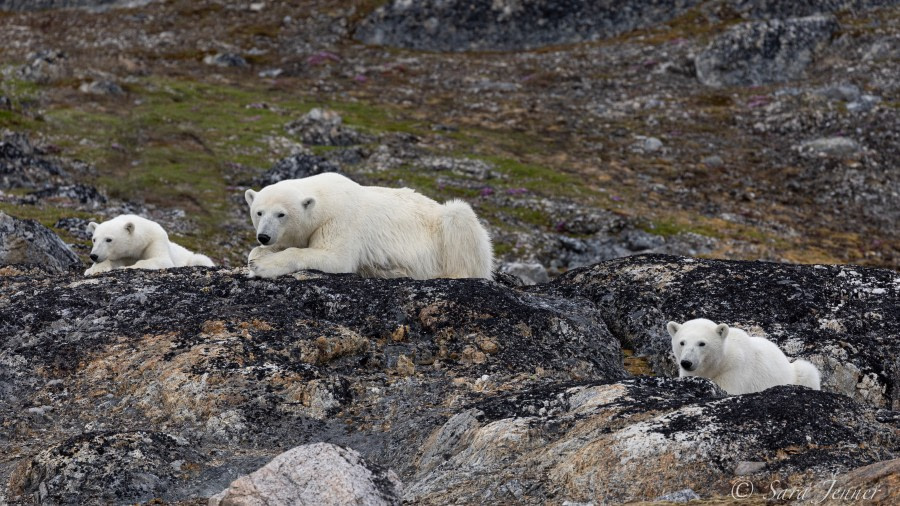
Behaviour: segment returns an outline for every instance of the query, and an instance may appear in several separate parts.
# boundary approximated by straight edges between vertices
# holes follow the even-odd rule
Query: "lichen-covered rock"
[[[54,233],[39,223],[33,220],[19,220],[0,211],[0,266],[17,265],[40,265],[49,272],[61,273],[79,268],[83,265],[76,254]]]
[[[900,458],[887,461],[879,462],[858,468],[842,475],[829,477],[816,482],[813,487],[798,500],[797,504],[822,504],[830,506],[855,502],[876,506],[888,506],[900,503]]]
[[[502,50],[530,49],[549,45],[597,40],[672,19],[700,2],[694,0],[662,1],[655,0],[601,1],[569,0],[483,0],[473,1],[451,0],[432,0],[413,2],[406,0],[396,0],[375,11],[358,26],[354,37],[365,43],[434,51]]]
[[[784,20],[756,21],[736,25],[714,39],[695,59],[697,77],[704,84],[715,87],[736,85],[745,86],[766,84],[794,79],[802,75],[818,49],[827,43],[839,27],[835,19],[830,16],[818,15]]]
[[[891,315],[900,314],[900,275],[893,271],[847,266],[801,265],[692,259],[657,255],[645,255],[607,262],[568,273],[543,289],[558,295],[587,297],[596,304],[604,320],[623,345],[645,357],[658,374],[675,375],[677,370],[672,358],[670,339],[664,327],[668,320],[683,321],[700,317],[731,325],[772,340],[791,358],[806,358],[822,372],[823,388],[873,405],[900,408],[900,322]]]
[[[300,504],[339,506],[349,504],[364,506],[375,506],[399,504],[402,484],[392,471],[371,466],[355,451],[327,443],[316,443],[295,448],[279,455],[259,470],[236,479],[228,488],[210,499],[209,506],[286,506]]]
[[[704,496],[729,493],[734,466],[740,461],[760,461],[766,463],[755,479],[791,481],[808,476],[827,476],[896,455],[900,438],[895,427],[877,421],[875,409],[850,402],[841,396],[797,387],[779,387],[755,394],[727,398],[709,381],[695,378],[674,379],[645,378],[610,384],[563,385],[519,392],[494,400],[485,401],[454,417],[432,434],[422,451],[417,470],[404,494],[404,500],[418,504],[497,502],[511,501],[522,505],[564,501],[614,503],[652,499],[669,492],[689,488]]]
[[[190,477],[192,468],[202,459],[185,441],[163,433],[136,431],[132,432],[107,432],[87,433],[77,436],[44,450],[16,471],[11,481],[11,488],[41,504],[83,504],[86,498],[103,503],[134,503],[167,496],[167,492],[178,481]]]

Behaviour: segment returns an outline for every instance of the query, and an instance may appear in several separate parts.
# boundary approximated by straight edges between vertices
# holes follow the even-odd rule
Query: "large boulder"
[[[32,220],[22,220],[8,215],[0,211],[0,266],[13,265],[34,265],[39,266],[50,272],[60,273],[81,267],[82,263],[76,254],[53,232],[36,221]]]
[[[576,0],[429,0],[413,2],[406,0],[396,0],[374,11],[358,27],[354,37],[365,43],[434,51],[510,50],[531,49],[551,45],[597,40],[667,21],[676,17],[700,2],[696,0],[661,1],[657,0],[598,1]]]
[[[758,21],[743,23],[732,27],[709,43],[707,47],[695,57],[696,76],[703,84],[716,87],[727,86],[755,86],[791,80],[800,77],[811,62],[818,49],[827,44],[840,26],[832,16],[815,15],[807,17],[782,20]]]
[[[400,491],[403,486],[393,472],[368,465],[358,452],[327,443],[316,443],[295,448],[279,455],[259,470],[236,479],[228,488],[210,499],[209,506],[286,506],[298,504],[320,505],[324,506],[353,504],[363,506],[376,506],[400,504]]]
[[[853,266],[779,264],[763,262],[705,260],[659,255],[642,255],[607,262],[568,273],[543,289],[560,297],[581,296],[593,301],[610,329],[623,345],[646,359],[657,375],[677,375],[665,323],[670,320],[683,321],[701,317],[728,324],[768,338],[777,344],[792,358],[802,357],[816,365],[822,373],[823,388],[877,406],[900,409],[900,320],[892,316],[900,313],[900,274],[894,271]]]

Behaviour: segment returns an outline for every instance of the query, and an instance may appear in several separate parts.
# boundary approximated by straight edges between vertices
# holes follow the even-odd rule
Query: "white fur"
[[[291,273],[304,269],[314,269],[334,273],[356,273],[368,277],[429,279],[441,277],[454,278],[489,278],[494,264],[490,237],[468,204],[455,199],[442,205],[408,188],[395,189],[360,185],[339,174],[325,173],[305,178],[278,182],[259,191],[247,190],[245,194],[258,240],[263,236],[269,236],[267,244],[255,247],[248,256],[250,275],[269,278]]]
[[[206,256],[193,253],[183,247],[169,241],[166,231],[158,224],[150,220],[134,215],[121,215],[100,224],[91,221],[86,230],[92,234],[93,247],[90,254],[97,256],[95,263],[85,271],[85,275],[92,275],[118,268],[160,269],[185,266],[214,266],[213,262]]]
[[[791,384],[803,385],[818,390],[820,389],[820,376],[818,371],[809,361],[797,360],[791,363],[780,349],[773,343],[762,337],[751,336],[742,330],[715,323],[706,319],[694,319],[681,324],[672,321],[667,324],[667,330],[672,337],[672,349],[679,367],[680,377],[691,376],[705,377],[713,381],[729,394],[735,395],[756,392],[778,385]],[[684,365],[690,362],[690,370],[686,370]]]

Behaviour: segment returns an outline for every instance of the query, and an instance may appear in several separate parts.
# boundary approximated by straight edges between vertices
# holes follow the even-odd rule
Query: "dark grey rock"
[[[819,14],[835,13],[846,10],[863,10],[897,4],[897,0],[793,0],[789,1],[779,0],[738,0],[727,2],[728,6],[745,16],[755,19],[783,19],[793,17],[801,17]]]
[[[0,211],[0,265],[38,265],[50,272],[60,273],[70,271],[81,267],[82,265],[76,254],[54,233],[39,223],[33,220],[20,220]]]
[[[126,7],[146,4],[153,0],[0,0],[0,10],[17,11],[35,11],[62,8],[102,8],[114,6],[122,6]]]
[[[279,160],[270,169],[260,176],[254,179],[253,184],[262,187],[284,180],[293,179],[298,179],[326,172],[340,172],[339,167],[333,163],[319,156],[303,154],[295,154]]]
[[[698,79],[704,84],[715,87],[736,85],[743,86],[760,85],[791,80],[800,77],[820,47],[826,45],[839,27],[833,16],[816,16],[780,20],[748,22],[730,28],[711,42],[694,60]]]
[[[47,157],[43,151],[31,142],[27,135],[19,133],[5,133],[0,140],[0,190],[14,188],[26,188],[30,189],[43,188],[49,184],[60,184],[66,182],[70,179],[70,174],[61,165],[58,161]]]
[[[50,83],[66,76],[71,72],[68,66],[68,58],[65,52],[57,50],[43,50],[30,54],[27,59],[27,63],[18,71],[23,79],[36,82],[42,84]]]
[[[357,28],[354,38],[368,44],[385,45],[433,51],[512,50],[536,48],[549,45],[598,40],[667,21],[683,13],[700,2],[696,0],[661,1],[657,0],[598,1],[576,0],[475,0],[427,0],[415,2],[395,0],[371,13]]]
[[[522,280],[525,285],[532,285],[540,283],[545,283],[550,281],[548,273],[545,267],[538,263],[511,262],[513,263],[504,263],[500,268],[501,271],[512,275]]]
[[[234,53],[219,53],[212,55],[207,55],[203,60],[204,64],[224,67],[247,67],[248,65],[246,59],[239,55]]]
[[[68,185],[54,186],[30,192],[29,195],[39,200],[50,199],[64,199],[79,203],[83,206],[90,208],[97,208],[107,203],[107,198],[94,187],[80,184]]]
[[[41,504],[78,504],[88,497],[97,502],[126,503],[144,502],[157,497],[165,498],[172,487],[190,475],[189,469],[203,460],[184,440],[163,433],[137,431],[133,432],[98,432],[79,435],[46,449],[31,459],[20,476],[11,484]]]
[[[113,81],[107,80],[99,80],[95,81],[87,82],[79,86],[79,90],[84,93],[99,95],[105,95],[116,96],[125,94],[123,88]]]
[[[299,137],[303,143],[311,145],[340,146],[348,146],[365,142],[366,138],[355,130],[344,126],[341,116],[336,111],[317,108],[314,108],[300,118],[285,125],[286,131],[290,134]]]

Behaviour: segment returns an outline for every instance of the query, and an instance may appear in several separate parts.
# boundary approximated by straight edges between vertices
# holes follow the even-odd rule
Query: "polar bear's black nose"
[[[691,371],[693,366],[692,362],[688,360],[682,360],[680,363],[681,367],[686,370]]]
[[[90,259],[95,262],[98,260],[98,255],[96,254],[90,254]]]
[[[270,236],[269,236],[265,234],[259,234],[257,237],[258,241],[263,245],[267,244],[270,240]]]

